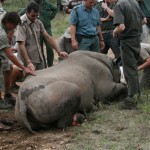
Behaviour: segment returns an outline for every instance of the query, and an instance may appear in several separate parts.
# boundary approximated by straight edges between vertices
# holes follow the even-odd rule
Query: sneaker
[[[0,101],[0,109],[7,110],[7,109],[11,109],[13,106],[9,104],[5,104],[4,100],[1,98]]]
[[[9,92],[8,94],[6,94],[4,98],[4,102],[5,104],[9,104],[13,106],[15,106],[16,100],[15,96],[14,98]]]
[[[10,93],[13,93],[18,94],[19,86],[13,85],[10,89]]]
[[[120,107],[123,109],[128,109],[132,110],[133,109],[137,109],[137,100],[131,97],[126,97],[122,106]]]

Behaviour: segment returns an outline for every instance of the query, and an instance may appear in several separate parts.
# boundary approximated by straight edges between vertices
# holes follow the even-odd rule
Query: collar
[[[83,3],[81,5],[83,10],[90,11],[93,9],[91,8],[92,9],[87,9],[85,6],[85,2],[83,0]]]
[[[22,16],[21,17],[22,22],[27,22],[28,26],[29,25],[32,23],[28,18],[26,14],[26,13]]]

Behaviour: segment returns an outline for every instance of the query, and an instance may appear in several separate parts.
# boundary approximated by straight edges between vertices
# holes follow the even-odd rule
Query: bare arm
[[[21,54],[23,57],[27,65],[27,67],[33,71],[35,71],[35,68],[29,57],[27,53],[27,51],[25,47],[25,42],[23,41],[22,41],[18,42],[18,43]]]
[[[107,6],[107,2],[102,2],[102,8],[103,8],[107,11],[109,15],[113,17],[114,15],[114,11]]]
[[[118,37],[119,34],[125,30],[125,25],[124,24],[120,24],[114,29],[113,34],[114,37]]]
[[[138,67],[138,70],[140,70],[150,67],[150,55],[145,61],[143,64]]]
[[[34,74],[36,73],[22,65],[15,55],[13,53],[11,48],[5,48],[4,51],[9,59],[17,66],[24,71],[29,74],[34,75],[36,75]]]
[[[104,49],[105,45],[104,40],[102,35],[101,28],[100,26],[97,26],[98,34],[99,39],[100,43],[101,49]]]
[[[24,70],[25,68],[20,62],[14,54],[13,55],[12,48],[5,48],[4,51],[9,59],[17,66],[21,69]]]
[[[78,43],[76,39],[76,26],[75,25],[71,25],[70,27],[70,31],[72,44],[73,49],[76,50],[78,49]]]
[[[25,46],[25,42],[21,41],[19,42],[18,43],[18,44],[21,54],[23,57],[27,65],[30,61],[31,62],[26,50]]]
[[[45,31],[43,33],[44,38],[48,41],[47,42],[52,46],[53,50],[54,48],[55,50],[59,56],[63,58],[67,58],[68,56],[69,55],[65,52],[62,52],[59,48],[55,40]]]

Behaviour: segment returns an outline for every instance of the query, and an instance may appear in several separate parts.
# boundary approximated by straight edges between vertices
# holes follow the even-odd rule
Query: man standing
[[[14,30],[19,23],[20,25],[21,21],[19,15],[15,12],[10,12],[5,14],[1,22],[0,29],[0,76],[2,76],[4,70],[10,70],[10,65],[8,59],[9,59],[16,65],[21,69],[27,73],[34,75],[36,74],[28,68],[24,67],[20,62],[14,55],[12,51],[12,49],[10,45],[9,46],[9,41],[7,35],[8,31],[10,30]],[[15,100],[13,96],[10,94],[9,89],[10,78],[9,74],[7,74],[8,76],[5,75],[4,78],[4,103],[3,105],[2,103],[0,108],[4,108],[7,104],[13,105],[15,104]],[[0,87],[0,90],[2,90],[2,87]]]
[[[33,70],[39,70],[45,68],[42,54],[40,44],[40,36],[42,33],[42,35],[47,41],[56,51],[60,57],[67,58],[68,56],[69,55],[65,52],[61,52],[58,47],[55,41],[46,31],[41,21],[37,18],[39,15],[39,7],[37,3],[33,2],[32,2],[28,4],[26,12],[21,18],[22,22],[22,24],[17,27],[16,40],[19,44],[21,60],[23,61],[23,63]]]
[[[113,32],[114,37],[119,37],[120,41],[121,51],[121,56],[124,72],[124,74],[128,84],[128,97],[125,99],[124,108],[131,109],[135,107],[136,107],[139,91],[138,73],[137,68],[137,61],[139,57],[140,51],[140,38],[142,31],[142,21],[144,17],[139,7],[137,2],[134,0],[109,0],[110,4],[116,2],[116,4],[113,10],[114,10],[114,24],[116,27]]]
[[[52,36],[51,25],[51,21],[56,15],[58,11],[57,7],[48,2],[48,0],[34,0],[35,2],[39,4],[40,11],[39,16],[40,19],[43,24],[45,29],[50,36]],[[54,57],[54,53],[52,48],[41,34],[41,42],[40,46],[41,44],[42,53],[44,60],[45,67],[51,67],[53,64]],[[44,49],[43,44],[44,42],[46,46],[47,62],[46,64],[46,61],[44,53]]]
[[[39,6],[39,17],[44,26],[45,29],[50,36],[52,36],[51,27],[51,21],[56,15],[58,11],[57,7],[53,5],[47,0],[34,0],[34,2],[36,2]],[[44,35],[41,35],[40,40],[40,44],[42,52],[42,54],[44,62],[45,68],[48,67],[52,66],[53,64],[54,57],[54,53],[52,48],[47,41],[43,36]],[[44,53],[44,49],[43,45],[45,42],[46,47],[47,61],[46,61]],[[24,15],[26,11],[27,8],[24,9],[20,11],[22,12],[19,12],[20,16]]]
[[[101,27],[102,33],[104,40],[105,44],[105,48],[100,50],[101,53],[107,54],[109,49],[110,49],[110,47],[113,52],[115,56],[115,58],[118,58],[120,55],[119,43],[119,39],[115,37],[113,37],[113,30],[115,27],[113,24],[113,14],[109,11],[113,11],[112,10],[115,4],[109,4],[109,2],[106,2],[110,0],[106,0],[105,4],[104,2],[97,2],[96,7],[98,10],[101,18],[100,18],[102,23]]]
[[[101,25],[99,13],[97,9],[93,7],[95,4],[95,0],[85,0],[82,2],[84,3],[73,8],[70,15],[71,33],[72,46],[74,50],[78,50],[77,49],[81,50],[85,50],[99,52],[101,47],[102,50],[104,47],[104,40],[101,31],[100,23]]]

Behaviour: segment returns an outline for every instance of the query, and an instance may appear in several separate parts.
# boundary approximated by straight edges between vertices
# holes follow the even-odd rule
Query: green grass
[[[54,37],[57,38],[61,36],[63,34],[67,27],[69,27],[69,15],[68,15],[63,12],[59,12],[53,20],[51,21],[52,25],[52,32]]]
[[[72,138],[73,142],[72,145],[67,149],[72,150],[76,150],[80,149],[85,150],[135,150],[149,150],[150,148],[150,140],[149,142],[150,136],[149,132],[150,130],[150,96],[148,99],[144,99],[139,105],[139,109],[137,110],[123,110],[119,108],[119,106],[121,102],[113,103],[109,106],[106,105],[104,109],[103,110],[99,110],[96,112],[91,113],[88,117],[89,121],[84,123],[81,127],[82,128],[76,128],[76,135]],[[142,106],[147,106],[145,110],[145,107]],[[147,91],[148,95],[149,91]]]

